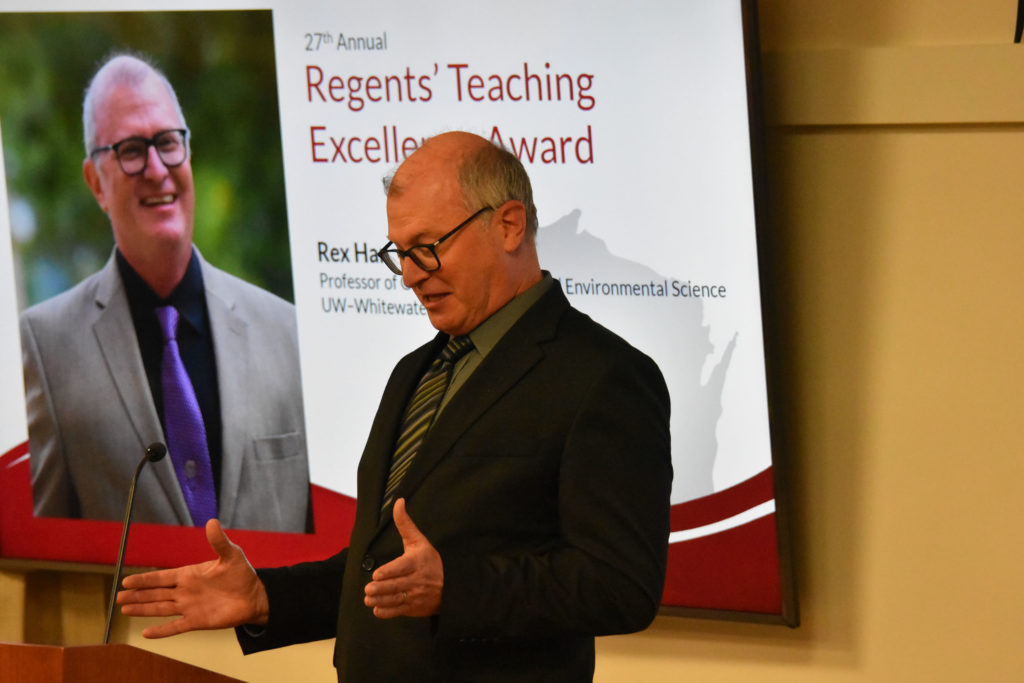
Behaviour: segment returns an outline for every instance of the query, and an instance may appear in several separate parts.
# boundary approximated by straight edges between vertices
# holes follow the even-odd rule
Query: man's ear
[[[93,194],[102,211],[107,214],[107,206],[99,172],[91,158],[86,158],[83,162],[83,176],[87,185]]]
[[[502,231],[504,250],[509,253],[515,252],[527,237],[525,205],[517,200],[509,200],[496,209],[495,213]]]

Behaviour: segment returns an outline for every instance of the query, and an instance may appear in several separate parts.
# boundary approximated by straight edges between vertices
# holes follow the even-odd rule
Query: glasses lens
[[[404,259],[407,257],[415,263],[417,267],[426,272],[437,270],[440,266],[438,258],[430,246],[420,245],[400,254],[397,249],[389,248],[378,251],[378,256],[390,270],[399,275],[403,274]]]
[[[134,174],[140,172],[145,167],[147,154],[147,146],[145,141],[141,140],[129,140],[119,144],[116,148],[116,152],[118,160],[125,173],[130,174]]]
[[[407,254],[416,264],[421,269],[428,272],[436,270],[440,267],[439,260],[434,251],[431,247],[424,245],[411,247]]]
[[[381,259],[390,270],[396,274],[400,275],[402,274],[400,257],[391,249],[381,249],[378,253]]]
[[[167,131],[158,135],[154,140],[154,144],[163,163],[168,166],[176,166],[181,164],[185,161],[187,154],[187,148],[185,141],[184,134],[178,131]]]

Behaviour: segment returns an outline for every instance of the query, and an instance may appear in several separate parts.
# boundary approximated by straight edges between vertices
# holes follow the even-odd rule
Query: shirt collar
[[[205,299],[202,272],[197,254],[194,247],[183,278],[166,299],[159,297],[130,265],[119,249],[115,249],[116,261],[126,292],[133,315],[142,314],[152,315],[155,308],[166,305],[173,305],[178,311],[181,317],[196,331],[205,332]]]
[[[511,328],[548,290],[552,285],[553,279],[549,271],[542,271],[542,277],[540,281],[512,299],[468,334],[481,357],[485,357]]]

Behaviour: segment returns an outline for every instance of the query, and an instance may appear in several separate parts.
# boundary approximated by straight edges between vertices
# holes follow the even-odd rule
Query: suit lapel
[[[218,517],[225,526],[232,526],[237,506],[243,463],[246,459],[248,449],[252,448],[252,431],[249,427],[249,407],[254,399],[250,395],[249,378],[260,369],[252,367],[248,324],[235,312],[236,303],[226,288],[220,286],[220,273],[213,269],[197,253],[202,270],[216,366],[217,380],[222,415],[221,472],[220,498],[218,502]]]
[[[556,281],[544,296],[514,324],[450,401],[432,427],[396,492],[396,497],[410,497],[420,484],[446,455],[465,432],[544,357],[541,343],[554,337],[559,319],[569,306]],[[412,380],[405,401],[419,378],[418,373]],[[380,529],[392,520],[389,515],[381,519]],[[388,471],[385,467],[382,477],[386,478]],[[390,463],[390,450],[386,459]],[[433,356],[427,356],[421,364]],[[375,497],[379,505],[380,495]],[[439,350],[435,344],[435,353]]]
[[[103,269],[96,294],[95,302],[98,314],[92,328],[108,371],[117,390],[119,400],[128,417],[138,440],[138,458],[151,441],[163,438],[163,430],[154,404],[139,350],[125,292],[113,256]],[[152,467],[160,485],[180,524],[191,524],[191,518],[169,459]],[[133,455],[125,459],[133,466],[138,462]],[[112,457],[125,457],[121,454],[108,454]]]
[[[382,519],[379,515],[381,502],[389,472],[397,434],[400,429],[406,407],[421,377],[434,357],[438,354],[448,338],[446,334],[438,333],[433,340],[402,359],[396,367],[386,387],[360,467],[364,470],[360,475],[359,502],[366,502],[366,512],[373,515],[376,528],[392,520],[389,513]]]

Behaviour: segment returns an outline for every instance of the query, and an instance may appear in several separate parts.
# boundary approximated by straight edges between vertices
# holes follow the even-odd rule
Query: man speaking
[[[180,617],[143,631],[150,638],[192,630],[236,626],[245,653],[334,636],[338,681],[580,681],[594,677],[594,636],[645,629],[657,611],[665,575],[671,478],[668,392],[655,362],[569,305],[558,283],[540,269],[535,244],[537,220],[528,177],[515,156],[474,135],[454,131],[430,139],[401,165],[387,186],[388,242],[377,254],[413,290],[439,332],[435,338],[398,362],[387,384],[359,465],[357,513],[349,547],[326,560],[253,572],[240,548],[229,542],[214,519],[206,532],[218,559],[202,564],[127,577],[118,599],[125,615]]]

